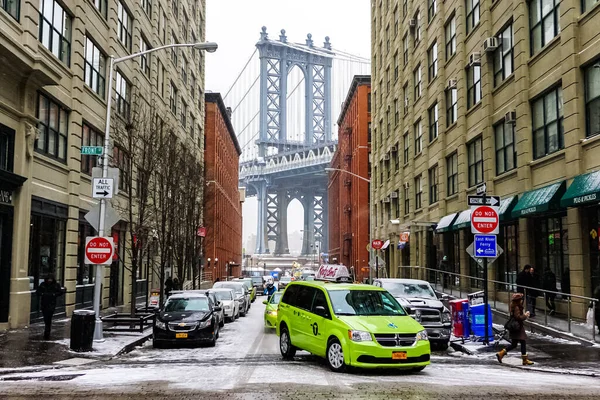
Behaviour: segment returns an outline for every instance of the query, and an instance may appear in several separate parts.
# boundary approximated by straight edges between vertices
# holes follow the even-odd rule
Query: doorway
[[[12,244],[12,230],[13,226],[12,221],[12,208],[0,205],[0,323],[8,322],[10,291],[11,262]]]

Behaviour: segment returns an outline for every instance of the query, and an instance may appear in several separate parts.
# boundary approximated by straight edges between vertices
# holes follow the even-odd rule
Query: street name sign
[[[499,233],[499,214],[498,207],[488,206],[473,206],[471,209],[471,229],[473,234],[491,234],[495,235]]]
[[[85,256],[85,264],[102,265],[109,265],[112,261],[114,250],[113,238],[109,237],[101,237],[97,236],[95,237],[86,237]]]
[[[92,191],[93,198],[108,199],[112,198],[113,194],[114,180],[111,178],[93,178],[93,182],[92,187],[93,193]]]
[[[103,154],[103,147],[101,146],[81,146],[81,155],[95,155],[99,156]]]
[[[485,182],[476,187],[476,193],[479,195],[485,194],[487,190],[487,186]]]
[[[485,200],[483,196],[476,196],[470,195],[472,196],[468,196],[468,205],[472,207],[475,206],[487,205],[490,206],[499,206],[500,202],[500,196],[485,196]]]
[[[478,257],[487,258],[497,258],[497,235],[475,235],[474,248],[475,255]]]

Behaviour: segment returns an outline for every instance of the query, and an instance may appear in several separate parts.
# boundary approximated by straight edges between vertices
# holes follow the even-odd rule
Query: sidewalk
[[[576,340],[582,344],[591,345],[600,344],[600,335],[596,333],[594,343],[593,329],[581,322],[571,320],[571,331],[570,333],[567,318],[560,315],[548,316],[544,317],[544,311],[538,309],[536,313],[536,317],[530,319],[525,322],[526,329],[532,332],[540,332],[551,336],[569,340]],[[499,324],[504,324],[508,318],[509,312],[509,305],[505,302],[491,300],[490,303],[494,317],[498,317],[493,321]],[[437,292],[448,294],[451,298],[455,298],[456,291],[450,294],[446,288],[445,292],[440,284],[432,285]],[[466,293],[462,293],[464,294],[466,299]]]
[[[107,360],[126,352],[130,351],[150,338],[152,334],[152,329],[146,329],[143,333],[137,332],[104,332],[104,343],[93,343],[93,352],[75,352],[70,349],[70,318],[64,318],[53,321],[52,333],[49,341],[43,341],[44,323],[36,323],[27,328],[7,331],[0,334],[0,375],[16,371],[44,369],[49,368],[57,368],[61,366],[71,366],[75,363],[80,365],[97,360]],[[103,314],[114,312],[115,308],[103,310]],[[125,311],[122,307],[118,311]]]

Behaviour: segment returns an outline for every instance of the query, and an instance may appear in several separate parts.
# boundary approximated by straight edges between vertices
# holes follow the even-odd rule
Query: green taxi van
[[[347,366],[365,368],[401,368],[422,371],[430,362],[430,346],[426,330],[410,316],[391,294],[383,288],[362,284],[343,283],[351,281],[346,267],[342,265],[322,265],[317,272],[314,281],[294,281],[287,285],[279,304],[276,331],[279,338],[281,355],[287,359],[292,359],[297,350],[304,350],[324,358],[332,371],[343,372]]]

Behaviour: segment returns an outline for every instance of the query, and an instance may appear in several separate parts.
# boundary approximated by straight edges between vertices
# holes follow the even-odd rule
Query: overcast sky
[[[325,36],[329,36],[334,49],[370,58],[370,0],[207,0],[207,17],[206,40],[218,42],[219,46],[218,52],[206,55],[206,89],[215,92],[226,93],[252,53],[259,38],[262,26],[267,26],[270,39],[278,39],[280,30],[285,29],[289,41],[304,43],[307,33],[311,33],[316,46],[322,46]],[[244,205],[244,245],[249,234],[256,232],[256,202],[249,198]],[[288,228],[290,232],[302,229],[302,206],[297,202],[293,202],[288,209]],[[338,116],[333,116],[332,120],[336,120]]]

